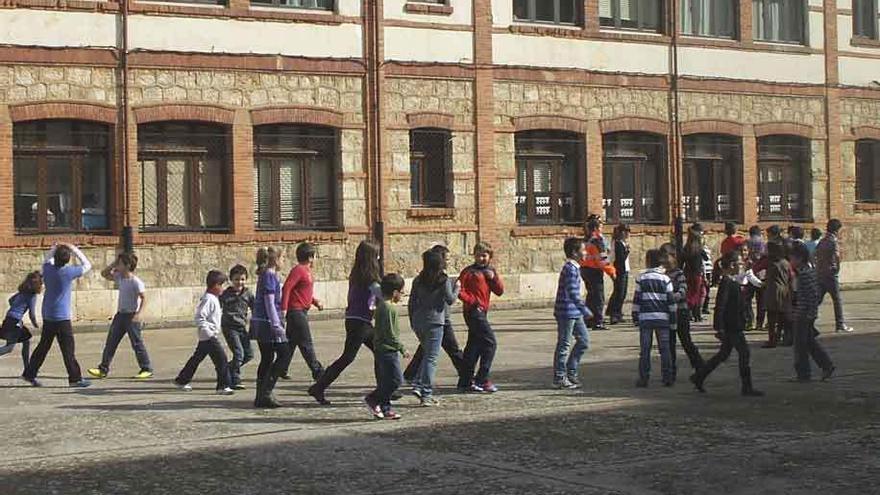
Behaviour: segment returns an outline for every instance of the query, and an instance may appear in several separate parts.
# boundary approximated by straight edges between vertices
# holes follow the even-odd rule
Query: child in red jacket
[[[495,335],[487,317],[492,292],[500,297],[504,291],[503,283],[496,271],[490,264],[493,257],[493,250],[487,243],[481,242],[474,247],[475,263],[461,271],[458,281],[461,285],[459,299],[463,302],[465,322],[468,328],[468,339],[464,351],[464,360],[457,388],[463,392],[479,392],[494,393],[499,389],[489,380],[489,376],[497,345]],[[479,367],[474,375],[479,360]]]

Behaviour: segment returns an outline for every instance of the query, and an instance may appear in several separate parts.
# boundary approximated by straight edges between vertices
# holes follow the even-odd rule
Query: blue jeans
[[[418,330],[418,335],[421,346],[423,350],[423,357],[415,379],[414,388],[420,391],[423,397],[430,397],[433,393],[433,385],[437,367],[437,362],[441,347],[443,332],[443,325],[437,325],[426,329]]]
[[[843,313],[843,309],[839,278],[839,274],[824,274],[818,276],[820,305],[824,302],[825,293],[829,294],[832,298],[836,329],[842,329],[846,327],[845,318]]]
[[[375,353],[375,358],[377,377],[377,387],[370,395],[380,406],[383,412],[388,412],[391,408],[391,396],[400,386],[403,380],[401,369],[399,352],[393,351],[381,351]]]
[[[567,375],[577,377],[581,359],[589,347],[589,333],[583,318],[583,316],[575,319],[557,318],[558,338],[554,358],[554,382],[562,381]]]
[[[152,371],[150,360],[142,337],[142,324],[134,319],[134,313],[123,313],[119,312],[114,316],[107,336],[99,369],[106,373],[109,372],[110,364],[123,337],[127,334],[141,371]]]
[[[239,385],[241,382],[241,367],[252,360],[254,357],[254,351],[247,332],[244,328],[224,327],[222,330],[224,337],[232,354],[232,358],[228,364],[231,385]]]
[[[643,382],[647,382],[650,376],[651,364],[651,356],[652,344],[656,333],[661,359],[661,369],[662,379],[664,383],[670,383],[674,381],[672,367],[670,348],[670,329],[668,326],[664,327],[644,326],[640,326],[640,345],[639,368],[639,380]]]

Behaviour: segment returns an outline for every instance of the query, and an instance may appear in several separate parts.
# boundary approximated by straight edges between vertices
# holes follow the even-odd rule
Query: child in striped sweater
[[[554,356],[554,370],[553,387],[559,389],[573,389],[580,388],[579,371],[580,362],[589,345],[589,334],[586,323],[593,315],[584,303],[581,294],[581,279],[579,271],[580,262],[586,255],[586,243],[581,239],[572,237],[565,240],[563,248],[566,258],[559,277],[554,310],[554,316],[557,322],[558,334],[557,344]]]
[[[662,267],[663,256],[661,250],[652,249],[647,252],[646,259],[647,270],[642,273],[636,281],[632,309],[633,322],[639,326],[640,338],[639,376],[636,387],[648,387],[652,342],[656,333],[661,359],[661,373],[664,386],[672,386],[674,381],[670,351],[670,330],[677,325],[677,308],[672,283]]]

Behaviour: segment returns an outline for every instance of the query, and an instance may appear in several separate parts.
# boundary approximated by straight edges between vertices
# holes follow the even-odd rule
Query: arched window
[[[583,219],[585,208],[585,163],[583,137],[572,132],[535,130],[515,133],[517,186],[516,207],[517,220],[519,224],[579,224]]]
[[[662,221],[665,204],[665,176],[666,148],[664,136],[640,132],[615,132],[603,135],[603,152],[604,156],[603,169],[603,202],[606,222],[649,223]]]
[[[452,137],[450,132],[442,129],[428,128],[418,128],[410,131],[411,204],[416,207],[445,207],[451,204],[451,195],[448,187],[451,164],[451,147]]]
[[[329,229],[337,226],[336,203],[336,168],[338,149],[336,129],[322,126],[287,124],[258,125],[254,131],[255,158],[254,163],[254,216],[257,229],[296,229],[300,228]]]
[[[138,159],[141,170],[141,222],[143,230],[225,230],[228,226],[229,169],[228,126],[200,122],[172,121],[142,124],[138,126]]]
[[[809,218],[810,190],[810,163],[811,157],[809,140],[803,137],[777,135],[758,138],[758,163],[759,219],[764,220],[805,220]]]
[[[856,201],[861,202],[880,202],[880,140],[868,139],[863,139],[856,142]]]
[[[109,230],[108,211],[110,202],[109,167],[111,152],[109,127],[105,124],[74,120],[41,120],[13,124],[14,223],[17,231],[23,233],[67,231],[73,232]]]
[[[683,140],[684,156],[684,189],[683,206],[687,221],[720,221],[739,220],[742,191],[742,141],[739,137],[713,134],[697,134],[685,136]]]

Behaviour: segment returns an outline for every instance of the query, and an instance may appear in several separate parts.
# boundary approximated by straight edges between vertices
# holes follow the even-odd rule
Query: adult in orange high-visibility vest
[[[588,218],[585,229],[586,233],[587,255],[581,262],[581,274],[587,289],[586,304],[594,316],[589,325],[595,330],[605,330],[603,314],[604,304],[604,275],[607,274],[613,278],[616,277],[616,271],[608,256],[607,247],[601,231],[603,222],[599,216],[594,214]]]

